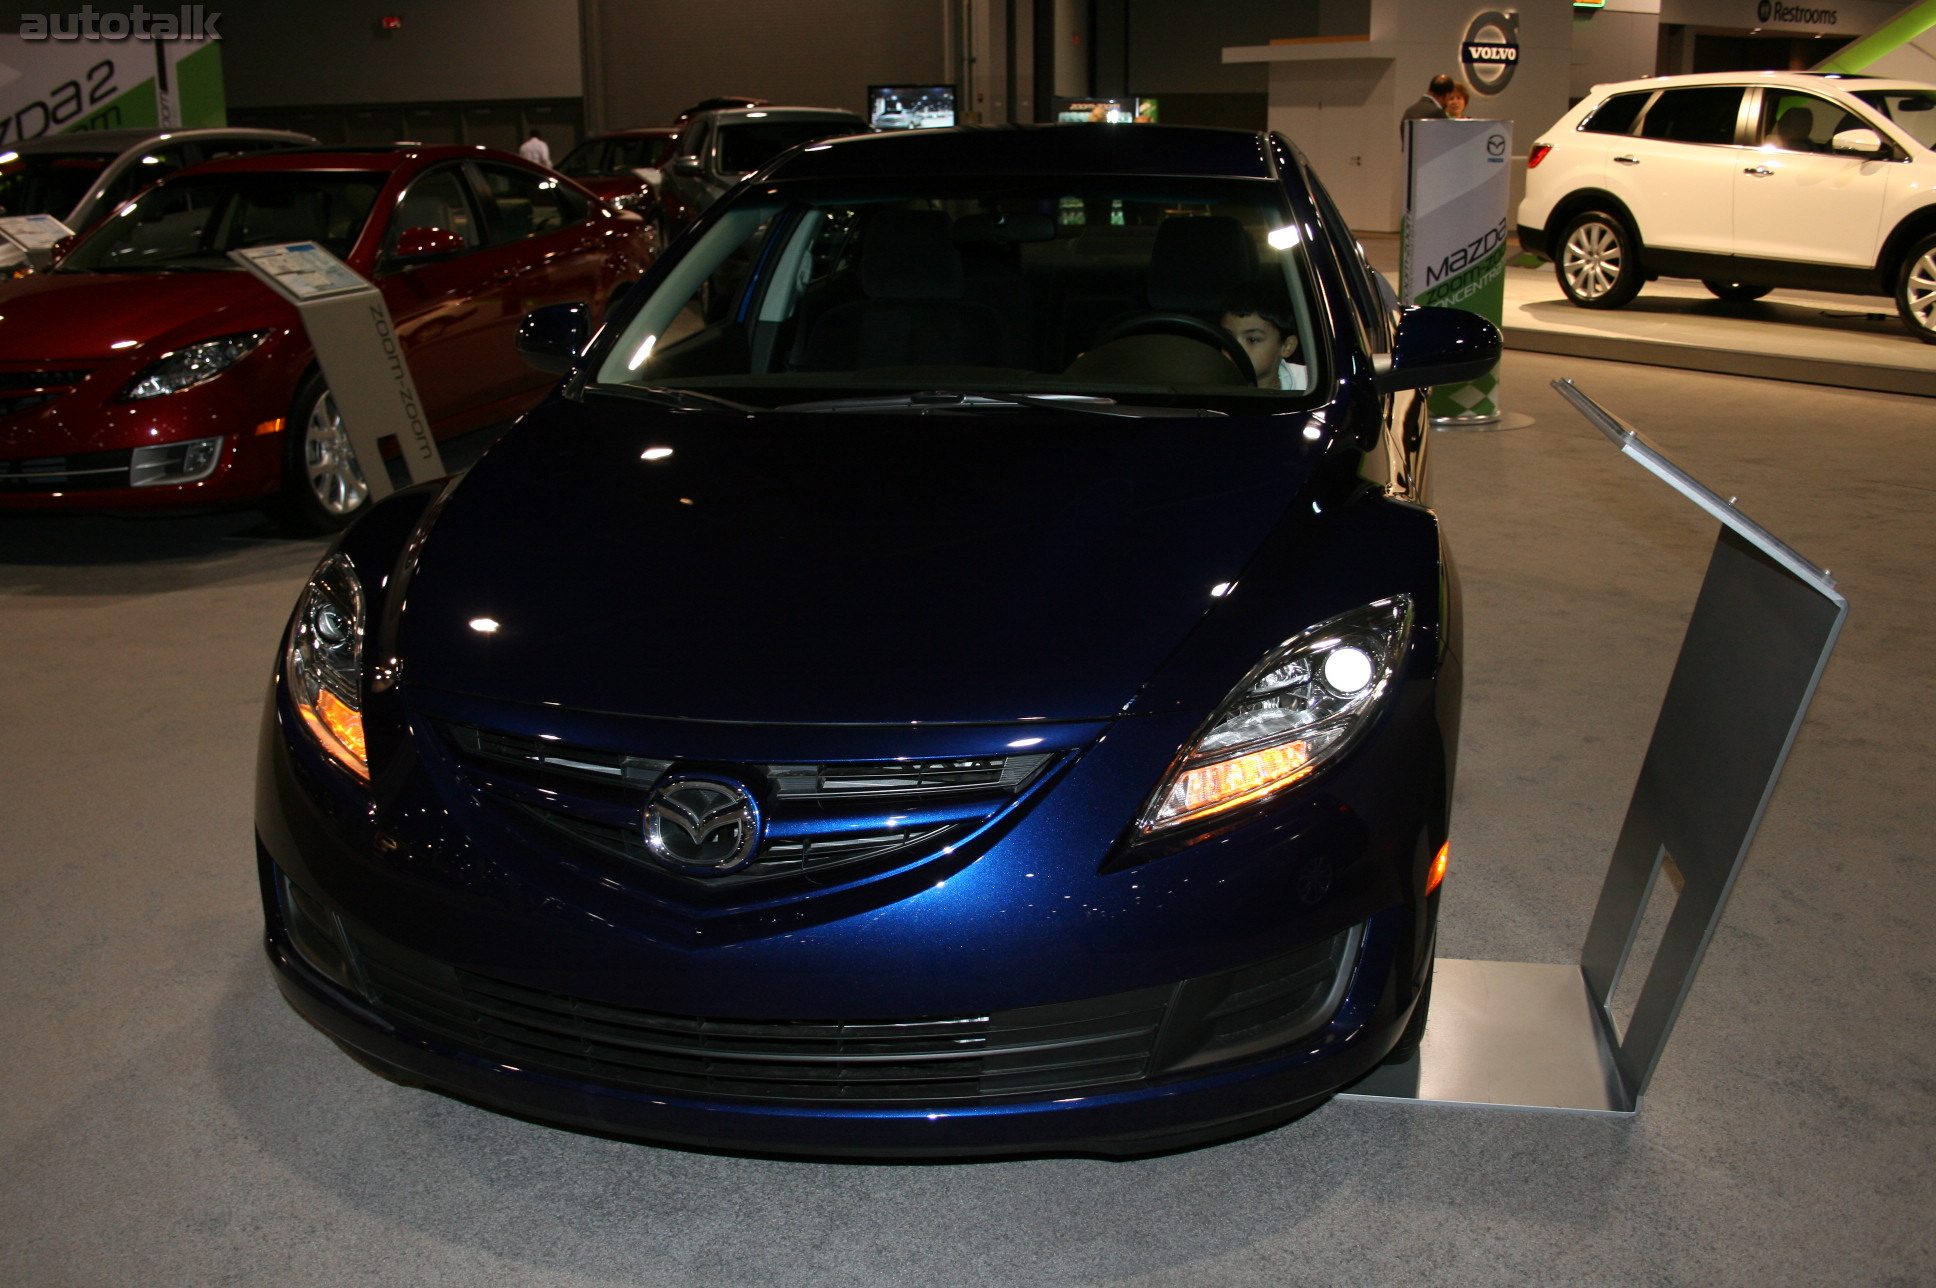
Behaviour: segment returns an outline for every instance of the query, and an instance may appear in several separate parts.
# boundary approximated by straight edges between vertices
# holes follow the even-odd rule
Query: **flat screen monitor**
[[[874,85],[869,87],[869,120],[873,128],[885,130],[953,127],[957,122],[957,90],[953,84],[937,85]]]
[[[1058,96],[1055,101],[1057,122],[1154,123],[1157,119],[1157,99],[1141,97],[1087,98],[1079,99]]]

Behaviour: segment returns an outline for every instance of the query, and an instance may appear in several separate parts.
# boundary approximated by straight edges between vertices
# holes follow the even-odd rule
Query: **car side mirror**
[[[517,351],[528,365],[540,371],[557,375],[568,374],[583,351],[590,335],[591,317],[589,307],[581,302],[543,306],[524,315],[518,327],[515,343]]]
[[[703,165],[697,156],[688,155],[675,158],[671,165],[671,169],[674,174],[686,177],[700,177],[704,175]]]
[[[1876,131],[1865,128],[1856,128],[1837,132],[1831,139],[1831,150],[1836,153],[1846,153],[1877,157],[1886,153],[1884,141]]]
[[[396,245],[389,258],[398,264],[419,263],[455,255],[467,249],[467,243],[462,236],[448,229],[425,226],[408,228],[400,233]]]
[[[1375,360],[1374,385],[1382,393],[1388,394],[1440,384],[1470,381],[1491,371],[1501,356],[1502,340],[1498,327],[1479,315],[1460,309],[1440,307],[1416,307],[1402,312],[1392,355]]]

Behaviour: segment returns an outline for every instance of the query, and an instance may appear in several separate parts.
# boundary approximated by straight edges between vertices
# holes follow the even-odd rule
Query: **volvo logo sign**
[[[1487,11],[1474,18],[1467,28],[1461,46],[1461,62],[1474,91],[1487,96],[1501,94],[1511,81],[1519,59],[1517,11]]]
[[[761,824],[758,806],[750,791],[733,780],[699,775],[675,775],[664,780],[647,800],[644,818],[644,843],[653,857],[668,866],[697,873],[726,874],[741,870],[750,862],[760,841]]]

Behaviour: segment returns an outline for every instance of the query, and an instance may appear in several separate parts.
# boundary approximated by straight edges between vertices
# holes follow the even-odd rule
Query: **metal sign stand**
[[[379,289],[321,246],[312,241],[246,248],[230,252],[231,257],[296,306],[374,499],[393,491],[382,453],[383,439],[395,438],[412,483],[425,482],[448,474],[423,410],[386,303]]]
[[[1432,1014],[1418,1056],[1404,1064],[1383,1067],[1351,1088],[1346,1096],[1628,1115],[1637,1110],[1700,965],[1848,611],[1831,578],[1665,457],[1658,449],[1563,380],[1553,386],[1625,453],[1719,520],[1722,524],[1577,966],[1439,960]],[[1680,887],[1623,1033],[1610,1004],[1634,953],[1642,923],[1664,873]]]

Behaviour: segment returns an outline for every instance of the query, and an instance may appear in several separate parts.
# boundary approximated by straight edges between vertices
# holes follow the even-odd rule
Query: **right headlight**
[[[365,622],[363,594],[354,567],[342,553],[327,557],[310,579],[299,600],[287,647],[285,668],[293,700],[307,730],[325,752],[356,776],[367,781],[369,774],[361,710],[361,674]]]
[[[1137,832],[1147,838],[1259,801],[1307,777],[1352,746],[1380,711],[1409,636],[1413,615],[1411,597],[1399,594],[1341,615],[1301,632],[1272,650],[1234,688],[1179,757],[1137,818]]]

